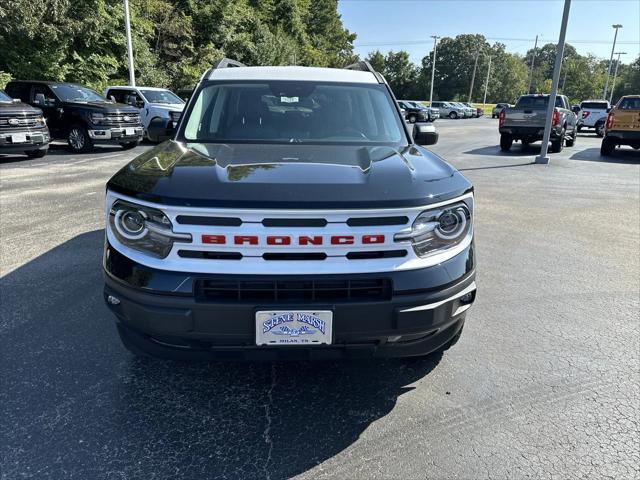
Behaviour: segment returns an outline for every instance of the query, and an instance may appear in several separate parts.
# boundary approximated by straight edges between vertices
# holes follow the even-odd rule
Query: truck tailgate
[[[505,127],[538,127],[543,128],[545,124],[546,109],[518,109],[514,108],[505,110],[505,117],[503,125]]]

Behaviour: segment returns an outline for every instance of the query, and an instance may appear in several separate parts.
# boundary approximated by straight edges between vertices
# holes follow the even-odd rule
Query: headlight
[[[98,124],[102,122],[105,119],[104,114],[100,113],[92,113],[91,115],[91,119],[94,124]]]
[[[173,232],[171,221],[162,211],[152,208],[123,201],[119,199],[112,204],[109,213],[109,224],[112,232],[118,240],[124,245],[159,258],[165,258],[172,249],[174,242],[182,242],[189,243],[193,240],[190,234],[178,233]]]
[[[400,232],[394,236],[394,241],[411,241],[415,253],[420,257],[425,257],[451,248],[461,243],[471,234],[472,226],[472,214],[468,205],[462,201],[454,204],[423,212],[417,217],[409,231]]]

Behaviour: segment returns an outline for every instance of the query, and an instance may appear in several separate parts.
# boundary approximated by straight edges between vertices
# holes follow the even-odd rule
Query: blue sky
[[[345,27],[358,35],[355,44],[357,53],[364,57],[370,51],[377,49],[383,51],[404,49],[409,52],[413,61],[417,63],[433,48],[432,35],[452,37],[462,33],[482,33],[492,43],[499,41],[505,44],[510,52],[526,53],[527,49],[532,48],[536,34],[540,35],[539,45],[550,42],[555,43],[558,39],[564,1],[559,0],[339,0],[338,8]],[[582,54],[591,53],[606,59],[610,57],[614,31],[611,24],[622,24],[623,28],[619,30],[616,51],[628,52],[620,58],[625,63],[631,63],[640,53],[640,0],[572,0],[566,40]]]

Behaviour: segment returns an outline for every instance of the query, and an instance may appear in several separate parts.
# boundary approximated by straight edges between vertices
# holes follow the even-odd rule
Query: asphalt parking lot
[[[576,146],[552,155],[548,167],[533,164],[539,143],[523,151],[518,143],[508,154],[499,151],[496,119],[438,120],[440,143],[432,148],[472,180],[476,188],[476,241],[478,256],[478,296],[459,343],[441,358],[366,362],[250,364],[185,364],[132,358],[121,346],[110,314],[102,301],[103,186],[110,175],[149,145],[125,152],[116,147],[74,157],[58,145],[43,159],[0,158],[1,304],[1,479],[65,479],[344,478],[437,479],[604,478],[627,479],[640,477],[640,152],[627,149],[606,160],[599,156],[600,139],[592,134],[580,134]]]

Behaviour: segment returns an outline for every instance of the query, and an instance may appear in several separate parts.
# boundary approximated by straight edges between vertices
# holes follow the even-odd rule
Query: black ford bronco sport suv
[[[43,157],[47,154],[50,137],[42,111],[20,102],[19,99],[13,99],[0,89],[0,154],[25,154],[33,159]]]
[[[422,146],[438,141],[434,126],[406,125],[386,80],[365,61],[343,69],[299,67],[248,67],[224,58],[202,76],[174,133],[165,123],[149,127],[172,138],[136,158],[108,180],[106,195],[106,238],[104,254],[105,301],[117,318],[117,327],[124,345],[135,354],[178,359],[226,359],[335,358],[358,356],[418,356],[445,350],[457,341],[476,293],[473,230],[474,197],[472,184],[449,164]]]
[[[138,109],[128,105],[113,103],[89,88],[77,84],[43,81],[10,81],[6,87],[6,92],[11,96],[43,110],[52,138],[67,140],[70,149],[75,152],[90,152],[96,144],[118,144],[127,149],[137,146],[142,138],[143,130]]]

